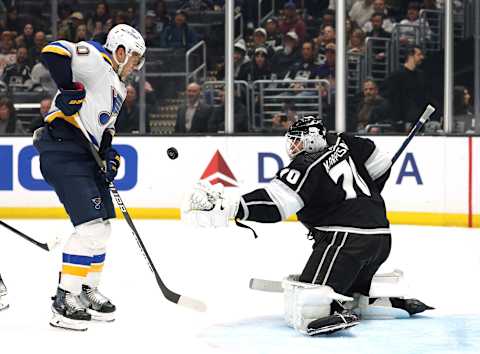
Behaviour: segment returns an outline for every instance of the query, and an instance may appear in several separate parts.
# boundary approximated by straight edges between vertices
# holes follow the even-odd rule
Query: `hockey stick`
[[[42,243],[34,239],[18,230],[11,226],[0,220],[0,225],[1,225],[19,236],[33,244],[47,251],[49,251],[53,250],[56,246],[56,245],[60,243],[60,239],[58,237],[54,240],[49,241],[46,243]]]
[[[164,283],[160,277],[149,255],[131,218],[113,182],[109,182],[108,187],[114,198],[132,232],[143,255],[147,261],[151,271],[154,273],[157,283],[166,299],[176,304],[201,312],[206,311],[206,305],[202,302],[198,300],[178,294],[170,290]],[[97,164],[103,172],[105,169],[104,164],[96,148],[89,138],[88,134],[79,117],[76,115],[76,121],[80,128],[91,152]]]
[[[416,134],[430,117],[435,110],[435,109],[432,105],[428,105],[425,110],[409,133],[407,137],[402,144],[391,160],[393,165],[394,164]],[[282,281],[268,280],[255,278],[251,278],[249,285],[250,289],[255,290],[270,292],[283,292]]]
[[[407,137],[404,141],[401,146],[395,154],[392,159],[392,165],[393,165],[405,149],[416,134],[430,117],[431,115],[435,110],[433,106],[429,104],[414,126],[409,133]]]

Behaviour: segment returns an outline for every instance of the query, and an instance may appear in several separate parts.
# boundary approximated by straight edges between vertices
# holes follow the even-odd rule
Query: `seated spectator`
[[[34,28],[32,24],[33,23],[26,23],[23,29],[23,33],[16,38],[17,46],[17,47],[21,46],[25,46],[28,50],[34,46]]]
[[[325,49],[328,44],[331,43],[335,44],[336,38],[336,33],[335,28],[329,25],[327,25],[321,28],[318,36],[314,38],[314,42],[316,50],[319,56],[319,62],[323,63],[325,59]]]
[[[384,38],[388,39],[392,37],[390,32],[385,30],[384,25],[385,20],[384,19],[384,15],[381,13],[374,13],[372,16],[370,21],[363,27],[366,28],[370,28],[370,31],[366,32],[366,36],[368,37],[379,38]],[[369,24],[369,26],[366,25]]]
[[[330,81],[332,87],[334,87],[335,79],[335,73],[336,51],[336,45],[332,43],[328,43],[326,47],[325,52],[325,62],[319,66],[318,71],[318,77],[321,79],[325,79]]]
[[[132,5],[131,5],[127,7],[126,12],[126,23],[135,28],[138,28],[138,17],[136,11],[136,7]],[[159,13],[158,9],[157,8],[156,13]]]
[[[296,32],[291,31],[287,33],[284,37],[284,43],[283,48],[275,53],[272,59],[272,69],[277,78],[284,78],[290,66],[296,61],[300,58],[300,53],[299,40]]]
[[[28,90],[32,88],[31,69],[27,62],[28,58],[28,53],[26,47],[21,47],[17,49],[17,54],[16,63],[6,66],[0,80],[6,84],[11,91],[23,91]]]
[[[362,28],[367,21],[371,18],[371,16],[374,12],[373,4],[373,0],[359,0],[354,3],[349,13],[349,16],[353,22],[355,22],[358,27]]]
[[[144,35],[146,47],[147,46],[154,46],[154,43],[158,42],[158,37],[161,33],[157,31],[157,25],[156,20],[157,16],[155,12],[151,10],[150,10],[146,12],[145,19],[145,37]]]
[[[355,121],[350,123],[346,130],[362,133],[366,131],[367,125],[378,123],[387,123],[389,122],[387,101],[379,95],[378,87],[374,81],[370,79],[368,79],[363,82],[363,90],[362,88],[363,95],[357,107],[355,115]]]
[[[282,45],[282,35],[279,31],[278,26],[278,21],[277,19],[272,17],[267,20],[266,23],[267,38],[266,43],[269,47],[273,48],[276,51],[278,47]]]
[[[28,56],[29,58],[29,65],[33,67],[40,59],[41,49],[49,42],[47,42],[45,33],[43,31],[39,31],[35,33],[34,38],[34,47],[30,48]]]
[[[284,6],[284,19],[281,20],[279,25],[280,31],[284,36],[289,32],[294,32],[297,34],[299,43],[303,43],[305,39],[306,33],[306,27],[304,22],[297,13],[296,6],[294,2],[287,2]]]
[[[253,82],[259,80],[270,80],[272,72],[271,67],[269,60],[268,52],[267,48],[263,47],[257,47],[253,56],[255,58],[245,65],[241,66],[237,79],[249,82]]]
[[[234,44],[234,52],[233,56],[234,64],[234,78],[238,80],[240,72],[245,65],[246,68],[250,62],[250,58],[247,54],[247,51],[245,42],[242,38]],[[225,78],[225,67],[223,62],[218,65],[218,71],[217,78],[221,80]]]
[[[17,120],[16,113],[12,100],[5,97],[0,99],[0,134],[24,134],[25,132],[20,121]]]
[[[329,26],[335,28],[335,19],[336,15],[334,10],[328,9],[323,13],[323,14],[321,17],[321,25],[322,27]]]
[[[166,27],[164,31],[161,33],[160,46],[167,48],[182,48],[189,49],[198,42],[198,36],[193,30],[189,28],[187,21],[187,16],[184,11],[178,10],[175,16],[174,23]]]
[[[363,31],[361,29],[357,28],[352,33],[350,40],[348,44],[347,53],[363,54],[365,51],[365,35]]]
[[[80,24],[76,29],[75,39],[75,43],[77,43],[81,41],[86,41],[90,40],[90,34],[88,33],[88,29],[86,25],[84,24]]]
[[[192,12],[197,12],[209,10],[213,10],[213,5],[211,1],[209,0],[183,0],[183,1],[180,5],[179,9],[180,9]]]
[[[297,110],[294,103],[284,103],[282,111],[283,112],[275,114],[272,118],[272,132],[278,133],[283,135],[287,132],[290,127],[298,118]]]
[[[87,25],[89,32],[95,35],[99,33],[100,27],[102,30],[106,23],[111,17],[110,15],[108,3],[105,1],[99,1],[96,6],[94,15],[87,21]]]
[[[0,75],[4,72],[5,66],[16,63],[16,50],[14,46],[14,37],[13,32],[8,31],[4,31],[1,35],[0,50]]]
[[[82,12],[73,12],[69,17],[61,22],[59,26],[58,33],[59,39],[67,40],[73,42],[75,41],[76,31],[77,31],[77,27],[84,23],[84,18]]]
[[[454,89],[453,112],[454,116],[465,115],[474,115],[474,109],[471,103],[471,95],[467,87],[463,86],[455,86]]]
[[[165,1],[163,0],[158,0],[155,7],[155,12],[157,16],[155,21],[156,25],[156,31],[159,35],[168,25],[170,25],[172,21],[171,17],[168,13],[167,5]]]
[[[213,112],[208,122],[208,132],[219,133],[225,133],[225,94],[224,90],[219,90],[218,95],[219,105],[213,107]],[[248,132],[248,118],[247,109],[240,99],[235,95],[234,102],[234,133]]]
[[[137,92],[134,86],[130,85],[126,85],[127,92],[125,100],[119,113],[115,125],[115,131],[119,133],[138,133],[140,129],[140,114],[139,107],[137,103]],[[146,132],[150,133],[149,115],[150,114],[146,113]]]
[[[302,46],[302,50],[300,59],[294,62],[290,68],[285,76],[284,80],[288,81],[291,80],[300,81],[316,79],[318,75],[319,66],[315,62],[314,51],[314,47],[313,42],[305,42]],[[304,87],[301,83],[296,83],[292,85],[294,85],[296,89],[303,89]]]
[[[200,98],[201,94],[201,86],[195,82],[188,85],[186,95],[186,102],[178,108],[175,129],[175,133],[203,133],[208,132],[208,124],[212,111],[212,107],[202,102]]]
[[[420,6],[418,2],[411,2],[408,6],[406,18],[400,21],[399,33],[399,37],[400,43],[405,44],[415,44],[417,40],[417,33],[419,33],[421,26],[425,26],[424,31],[425,39],[428,40],[431,38],[431,31],[428,22],[425,22],[419,18]],[[414,30],[418,27],[418,31]]]
[[[40,102],[39,115],[38,117],[33,119],[30,124],[29,128],[29,132],[32,133],[38,128],[42,127],[45,123],[44,122],[44,117],[49,113],[52,102],[52,98],[50,97],[44,97]]]
[[[424,55],[421,47],[414,45],[407,48],[407,53],[404,65],[398,70],[392,73],[387,79],[385,83],[385,92],[384,97],[388,100],[390,109],[390,114],[393,123],[397,126],[397,130],[401,132],[407,132],[418,118],[430,101],[429,89],[424,74],[419,68],[424,59]]]
[[[56,84],[52,78],[48,69],[41,60],[33,66],[31,73],[32,87],[34,91],[46,92],[53,97],[56,93],[58,89]]]
[[[394,19],[390,17],[387,9],[385,6],[385,0],[374,0],[373,5],[374,12],[370,20],[365,23],[362,29],[365,33],[369,33],[373,30],[373,26],[372,21],[374,15],[382,15],[382,27],[385,32],[391,33],[395,25]],[[378,17],[377,20],[378,22]]]
[[[266,42],[267,38],[267,33],[265,29],[260,27],[256,29],[255,29],[253,37],[254,41],[253,42],[253,48],[251,48],[248,52],[249,57],[253,57],[255,53],[256,48],[262,47],[263,48],[267,49],[267,53],[270,59],[272,57],[274,53],[274,49],[269,46]]]

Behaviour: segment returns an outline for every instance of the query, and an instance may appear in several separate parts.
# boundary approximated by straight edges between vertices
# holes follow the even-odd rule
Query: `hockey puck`
[[[172,147],[171,147],[167,149],[167,154],[169,158],[173,160],[177,158],[178,156],[178,152],[176,148]]]

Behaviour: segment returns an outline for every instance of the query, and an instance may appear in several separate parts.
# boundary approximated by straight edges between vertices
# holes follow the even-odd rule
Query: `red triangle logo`
[[[221,183],[226,187],[236,187],[237,181],[235,177],[220,152],[217,150],[203,173],[201,177],[202,180],[208,180],[212,185],[217,183]]]

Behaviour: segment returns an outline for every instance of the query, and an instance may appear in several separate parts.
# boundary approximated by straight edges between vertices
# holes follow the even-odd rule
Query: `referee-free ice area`
[[[248,288],[250,278],[280,279],[285,275],[300,272],[310,253],[312,241],[307,241],[305,230],[301,224],[292,222],[271,225],[253,224],[259,236],[256,240],[250,231],[236,227],[233,223],[226,229],[195,229],[178,221],[135,220],[138,230],[164,282],[171,290],[205,301],[208,307],[206,313],[197,313],[168,302],[161,293],[150,270],[124,220],[113,221],[113,234],[109,246],[101,290],[117,305],[117,320],[112,323],[92,323],[87,332],[72,332],[49,327],[51,297],[55,292],[61,257],[61,248],[49,253],[37,248],[5,229],[0,229],[0,271],[9,290],[10,309],[0,312],[0,353],[142,353],[241,353],[245,354],[374,353],[480,353],[480,233],[478,229],[401,226],[392,226],[393,242],[391,256],[382,270],[402,269],[410,286],[410,295],[436,308],[412,319],[383,321],[365,321],[350,330],[323,337],[306,337],[287,327],[283,321],[283,300],[281,294],[253,291]],[[7,220],[9,224],[29,235],[44,241],[56,235],[67,237],[72,229],[67,220]]]

